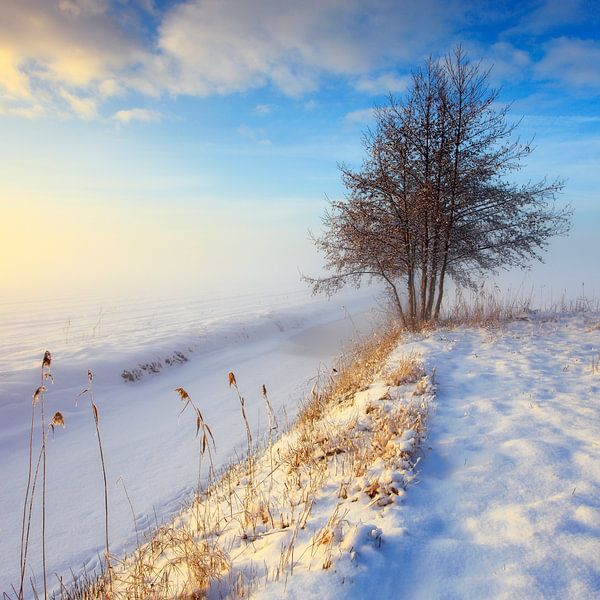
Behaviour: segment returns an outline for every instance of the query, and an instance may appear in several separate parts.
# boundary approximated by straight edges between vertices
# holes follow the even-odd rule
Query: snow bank
[[[3,562],[0,572],[0,590],[10,592],[10,584],[18,584],[22,507],[27,476],[28,440],[32,393],[39,384],[40,361],[45,349],[52,350],[54,383],[46,394],[47,414],[62,411],[67,425],[48,440],[47,545],[49,580],[56,584],[55,574],[69,577],[69,570],[95,569],[102,551],[103,529],[102,482],[90,402],[85,396],[74,402],[87,383],[87,368],[94,371],[95,401],[99,409],[109,482],[111,550],[119,555],[135,546],[136,538],[177,513],[195,489],[197,472],[194,424],[177,417],[181,407],[173,388],[184,386],[196,398],[220,445],[215,460],[218,467],[234,459],[246,436],[239,423],[236,403],[227,387],[227,371],[235,369],[244,383],[249,420],[254,432],[265,427],[260,390],[263,383],[268,386],[273,406],[284,421],[284,410],[291,420],[314,375],[335,357],[343,346],[372,328],[371,297],[366,294],[353,295],[331,301],[311,298],[305,291],[266,297],[257,296],[155,302],[147,301],[103,303],[100,308],[94,300],[71,301],[64,304],[5,306],[0,318],[0,473],[0,546]],[[40,574],[39,514],[35,514],[30,553],[34,573]],[[160,361],[158,373],[146,372],[138,382],[124,381],[122,372]],[[188,360],[172,361],[179,352]],[[133,519],[125,487],[135,511]]]
[[[341,383],[325,392],[324,398],[317,392],[291,431],[268,445],[264,452],[230,468],[206,493],[127,560],[115,567],[111,580],[114,598],[146,596],[151,592],[161,597],[205,594],[210,598],[258,596],[262,597],[321,597],[330,584],[330,573],[340,574],[349,586],[356,574],[365,569],[380,551],[387,535],[403,535],[395,524],[405,491],[414,478],[413,469],[419,443],[424,435],[427,415],[433,398],[433,386],[413,356],[410,361],[411,369],[396,353],[374,382],[358,391],[344,391]],[[388,375],[400,363],[404,364],[402,381]]]
[[[409,489],[395,525],[404,535],[384,535],[382,547],[368,569],[355,573],[353,585],[335,590],[333,579],[326,597],[356,599],[373,594],[381,598],[469,598],[588,599],[600,597],[600,374],[594,363],[600,355],[600,314],[582,314],[569,316],[530,314],[524,320],[496,328],[440,330],[412,337],[405,350],[423,353],[427,368],[436,367],[436,413],[430,417],[428,438],[416,485]],[[301,597],[299,587],[290,597]]]

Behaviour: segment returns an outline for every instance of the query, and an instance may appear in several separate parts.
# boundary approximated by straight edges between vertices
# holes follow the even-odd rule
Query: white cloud
[[[5,99],[17,101],[31,100],[31,92],[29,79],[25,73],[20,70],[19,65],[19,57],[16,51],[9,46],[0,45],[0,91]]]
[[[418,3],[388,0],[373,0],[367,3],[356,0],[306,0],[301,3],[291,0],[186,0],[159,11],[152,0],[133,0],[114,2],[107,0],[0,0],[0,91],[4,113],[17,110],[27,114],[62,110],[66,102],[72,113],[87,118],[108,98],[123,97],[132,92],[153,96],[186,94],[196,96],[240,92],[267,86],[291,96],[300,96],[317,90],[326,76],[342,77],[355,84],[357,90],[370,94],[404,91],[408,80],[391,70],[419,62],[425,54],[447,49],[458,29],[484,17],[485,5],[476,4],[467,12],[458,0],[422,0]],[[491,47],[497,70],[509,75],[524,71],[529,56],[504,42]],[[595,80],[590,60],[584,70],[582,56],[572,56],[573,74],[565,73],[564,81]],[[135,26],[131,13],[151,12],[159,23],[151,39],[142,39],[143,26]],[[556,18],[564,10],[558,0],[547,0],[535,13],[540,23]],[[548,78],[551,67],[568,68],[570,59],[563,57],[562,64],[551,46],[537,73]],[[268,107],[264,105],[256,114],[266,114]]]
[[[589,13],[586,0],[542,0],[533,11],[527,13],[523,16],[519,25],[515,30],[518,31],[525,31],[530,33],[539,34],[558,28],[570,23],[577,23],[585,20]]]
[[[134,108],[130,109],[118,110],[113,116],[113,119],[121,123],[127,124],[132,121],[153,122],[157,122],[162,119],[162,115],[160,112],[148,109],[138,108]]]
[[[348,122],[361,124],[365,124],[373,121],[374,117],[374,111],[371,107],[367,109],[360,109],[352,111],[346,114],[345,118]]]
[[[97,114],[97,104],[101,99],[120,94],[132,86],[127,82],[132,72],[147,59],[147,53],[138,39],[121,29],[109,12],[107,0],[1,0],[0,5],[0,89],[5,113],[26,115],[53,112],[63,113],[65,103],[71,113],[83,118],[91,118]]]
[[[532,65],[532,61],[530,56],[527,52],[515,47],[509,43],[505,42],[499,42],[491,45],[486,54],[482,62],[483,68],[492,67],[492,78],[499,81],[520,79],[530,75],[530,69]]]
[[[157,9],[154,0],[136,0],[138,5],[149,14],[153,14],[156,13]]]
[[[373,95],[402,92],[406,90],[410,82],[410,76],[404,76],[400,77],[394,73],[384,73],[374,77],[364,76],[358,79],[355,86],[357,90]]]
[[[271,113],[274,109],[274,105],[268,104],[260,104],[256,106],[254,110],[257,115],[263,116]]]
[[[570,86],[600,88],[600,42],[593,40],[585,40],[562,37],[553,40],[544,46],[546,51],[544,57],[536,66],[536,73],[539,78],[544,79],[562,81]]]
[[[33,119],[41,117],[45,115],[46,111],[43,106],[36,104],[21,106],[7,103],[0,99],[0,115],[15,116],[28,119]]]
[[[316,90],[324,73],[346,76],[364,75],[373,69],[398,60],[412,60],[426,50],[443,44],[454,23],[462,19],[463,12],[457,10],[453,3],[440,0],[423,0],[419,4],[378,0],[365,4],[357,1],[343,2],[336,0],[305,0],[300,7],[297,2],[268,0],[216,2],[205,0],[192,0],[176,6],[167,13],[160,27],[158,40],[159,56],[152,66],[156,79],[171,92],[197,95],[224,94],[268,85],[272,85],[288,95],[295,96]]]
[[[75,115],[84,119],[92,119],[97,116],[97,102],[92,98],[84,98],[73,94],[63,89],[59,92],[61,97],[65,100]]]
[[[78,16],[83,14],[96,15],[105,13],[108,9],[106,0],[59,0],[59,9],[63,12]]]

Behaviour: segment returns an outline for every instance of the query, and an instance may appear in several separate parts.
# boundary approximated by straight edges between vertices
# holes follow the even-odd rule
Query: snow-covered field
[[[197,470],[194,422],[178,415],[182,405],[173,388],[183,385],[199,405],[218,442],[217,466],[231,461],[246,438],[239,422],[238,400],[227,387],[227,372],[234,369],[247,400],[250,423],[258,431],[262,411],[261,386],[266,383],[272,403],[283,420],[283,406],[291,420],[313,377],[353,339],[368,332],[377,315],[372,312],[373,294],[351,294],[331,301],[313,299],[305,290],[286,293],[157,301],[144,299],[102,302],[92,298],[41,303],[4,304],[0,305],[0,556],[0,590],[8,592],[18,583],[22,504],[26,486],[31,396],[40,383],[41,359],[46,348],[53,353],[52,372],[55,380],[46,396],[46,415],[62,411],[67,426],[49,437],[47,455],[47,553],[49,582],[56,586],[55,573],[68,576],[69,569],[95,569],[103,546],[103,489],[94,425],[88,396],[76,397],[87,385],[87,369],[94,371],[94,399],[98,406],[109,480],[111,551],[120,554],[134,546],[136,538],[177,512],[195,487]],[[39,590],[41,551],[39,531],[40,515],[35,513],[30,555]],[[135,527],[125,492],[125,486],[136,514]]]
[[[600,598],[600,335],[600,314],[569,316],[530,316],[530,320],[513,322],[498,329],[471,329],[439,330],[409,337],[398,350],[421,353],[428,369],[436,368],[437,397],[415,482],[399,501],[383,508],[373,507],[364,511],[363,523],[377,527],[381,546],[370,544],[358,557],[352,570],[343,562],[327,571],[319,569],[287,579],[287,598],[382,598],[451,599],[480,598],[575,599],[588,600]],[[273,584],[255,595],[261,598],[280,598],[280,584]]]
[[[428,431],[413,473],[403,468],[396,474],[376,460],[363,477],[344,486],[335,464],[344,458],[332,447],[333,479],[324,478],[297,539],[296,553],[286,557],[286,577],[275,577],[284,554],[267,527],[259,537],[233,541],[232,570],[257,576],[248,589],[258,598],[476,598],[558,598],[590,599],[600,597],[600,314],[582,313],[571,315],[533,314],[498,327],[442,329],[405,336],[386,364],[389,372],[405,356],[419,356],[428,374],[435,368],[436,397],[427,399]],[[366,297],[356,297],[353,305],[314,304],[293,307],[291,302],[256,320],[242,341],[217,342],[207,350],[187,346],[195,336],[186,331],[184,345],[141,341],[134,352],[101,352],[104,361],[96,391],[110,472],[112,550],[118,553],[131,548],[136,532],[119,476],[124,480],[135,510],[138,534],[154,525],[154,508],[159,521],[176,512],[197,481],[197,447],[193,420],[176,416],[182,405],[172,388],[182,385],[200,406],[217,439],[218,465],[230,459],[245,440],[236,397],[226,384],[226,371],[234,370],[254,426],[262,409],[260,386],[265,382],[280,417],[287,402],[289,416],[320,361],[331,358],[355,328],[366,330]],[[82,383],[75,382],[76,369],[60,374],[60,353],[55,354],[57,382],[48,394],[48,406],[63,409],[68,426],[49,441],[49,570],[60,571],[83,564],[94,567],[102,550],[102,490],[92,421],[85,398],[75,408],[74,395],[84,387],[88,356],[83,343],[77,363]],[[0,446],[3,485],[0,500],[2,519],[3,588],[17,577],[21,502],[25,477],[27,409],[15,408],[16,401],[28,405],[27,394],[37,384],[35,371],[15,369],[2,378],[2,419],[12,418],[11,427],[3,427]],[[356,421],[356,430],[375,436],[378,429],[368,424],[377,416],[394,415],[396,403],[424,403],[409,387],[389,388],[383,377],[358,393],[345,412],[328,415],[324,425],[331,433]],[[122,381],[120,370],[157,356],[188,347],[189,361],[143,376],[135,384]],[[410,448],[411,434],[394,437],[395,448]],[[363,496],[375,484],[386,493],[371,499]],[[39,544],[36,538],[32,551],[39,560]],[[272,331],[265,323],[277,322]]]
[[[600,368],[600,315],[531,316],[531,320],[511,323],[497,330],[434,331],[408,346],[424,354],[428,365],[437,367],[437,413],[432,419],[418,484],[407,495],[407,502],[398,512],[409,534],[404,540],[392,537],[370,572],[368,578],[382,578],[381,596],[404,598],[556,598],[585,599],[600,598]],[[395,575],[384,577],[390,564],[394,564]]]

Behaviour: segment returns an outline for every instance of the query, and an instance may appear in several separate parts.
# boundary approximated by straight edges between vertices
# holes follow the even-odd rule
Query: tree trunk
[[[435,308],[434,319],[438,320],[441,308],[441,306],[444,290],[444,281],[446,272],[447,264],[447,253],[446,251],[443,261],[442,267],[440,272],[439,283],[438,295]]]
[[[406,327],[407,325],[406,317],[403,309],[401,299],[400,299],[396,285],[394,284],[388,279],[384,277],[386,280],[392,291],[393,296],[397,307],[400,320],[402,327]]]
[[[409,320],[411,328],[414,328],[416,320],[416,296],[414,284],[414,272],[412,266],[408,274],[407,283],[407,287],[409,302]]]
[[[428,298],[426,312],[426,319],[427,321],[431,320],[436,289],[437,279],[437,275],[436,271],[437,269],[436,260],[434,256],[434,265],[431,270],[429,278],[429,285]]]
[[[387,276],[383,267],[378,260],[378,266],[380,275],[387,283],[391,289],[393,298],[396,304],[401,323],[403,327],[407,327],[407,322],[405,314],[403,309],[401,300],[398,292],[397,287],[392,280]]]
[[[428,273],[427,264],[424,258],[421,275],[420,294],[420,299],[419,320],[422,322],[426,320],[426,301],[427,291]]]

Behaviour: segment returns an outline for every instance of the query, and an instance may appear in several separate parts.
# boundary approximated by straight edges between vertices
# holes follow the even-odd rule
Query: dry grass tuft
[[[499,288],[494,288],[490,291],[482,287],[465,297],[459,288],[457,291],[454,305],[450,310],[448,316],[443,320],[443,324],[449,326],[464,325],[474,327],[496,326],[503,322],[516,319],[527,319],[531,311],[532,295],[526,296],[512,296],[508,294],[501,294]]]
[[[429,388],[429,382],[428,378],[424,376],[419,380],[417,381],[413,391],[413,396],[421,396],[427,393]]]
[[[370,339],[357,344],[346,352],[337,363],[332,373],[320,387],[317,383],[313,388],[310,397],[300,411],[297,421],[298,426],[309,424],[319,419],[330,404],[342,402],[350,397],[357,391],[363,389],[371,383],[375,377],[381,370],[386,360],[401,338],[402,331],[398,325],[392,324],[381,333],[374,334]]]
[[[117,567],[113,580],[114,589],[113,598],[124,599],[158,599],[174,597],[183,598],[204,598],[210,582],[217,578],[229,568],[228,557],[211,538],[200,539],[191,528],[165,525],[157,531],[151,541],[137,550],[133,561],[129,559],[132,568],[121,570]]]
[[[403,356],[400,358],[396,367],[386,378],[386,383],[387,385],[396,387],[402,385],[416,382],[423,377],[424,377],[425,373],[421,364],[417,359],[415,355],[411,354],[407,356]]]
[[[458,326],[462,325],[478,327],[493,327],[508,321],[519,320],[528,321],[535,313],[542,314],[546,318],[562,314],[571,314],[584,313],[591,314],[600,312],[600,299],[586,296],[584,285],[580,294],[574,299],[567,299],[566,292],[557,300],[544,298],[541,293],[539,298],[535,300],[536,309],[532,308],[534,304],[534,287],[528,292],[523,290],[515,292],[510,290],[502,292],[498,286],[488,289],[483,285],[467,294],[461,290],[457,289],[454,304],[446,313],[446,317],[441,320],[442,324],[448,326]],[[424,327],[436,327],[435,323]],[[594,327],[600,328],[600,321]]]
[[[590,332],[600,330],[600,319],[599,321],[588,327],[587,331]]]

